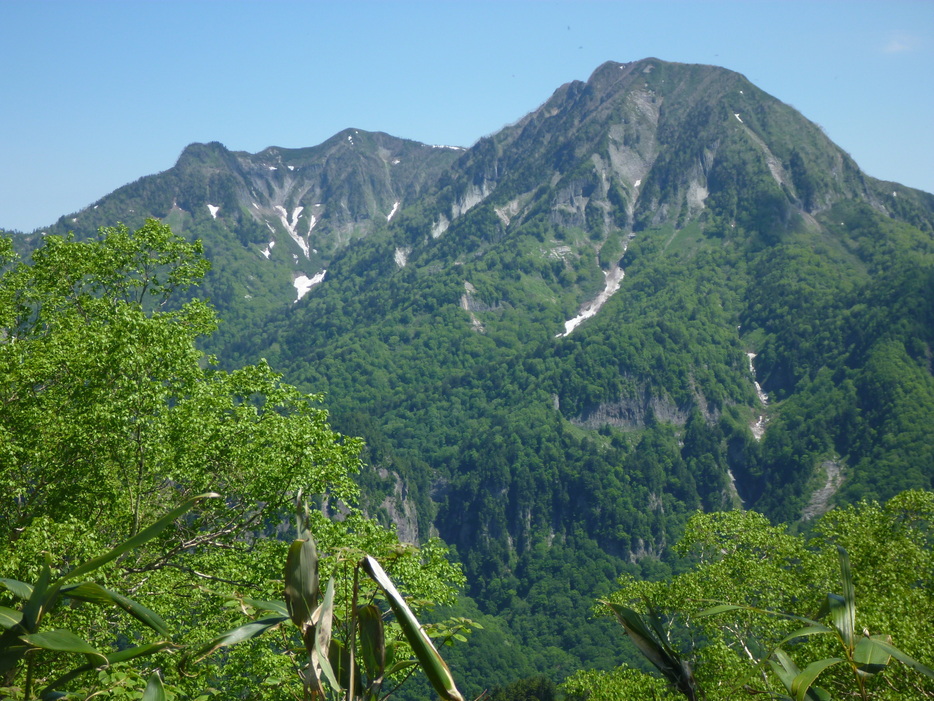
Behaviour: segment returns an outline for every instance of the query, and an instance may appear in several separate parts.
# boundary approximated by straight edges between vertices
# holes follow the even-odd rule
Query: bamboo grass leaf
[[[864,676],[869,676],[882,672],[887,666],[891,658],[890,654],[875,644],[876,640],[866,637],[862,637],[857,643],[853,655],[853,661],[856,665],[859,673]]]
[[[799,629],[789,634],[778,643],[782,645],[799,638],[809,637],[814,635],[829,634],[833,634],[834,630],[826,626],[819,624],[816,624]]]
[[[38,580],[34,585],[30,596],[23,608],[21,625],[27,631],[33,633],[38,631],[38,623],[40,622],[51,579],[50,556],[46,554],[44,564]]]
[[[855,614],[856,614],[855,593],[848,553],[843,547],[838,546],[838,550],[843,588],[843,609],[836,612],[842,636],[847,647],[852,651],[855,647],[856,642],[855,637],[856,633]]]
[[[130,648],[105,655],[108,664],[110,665],[144,656],[152,655],[173,646],[168,640]],[[56,679],[45,687],[40,694],[40,698],[51,698],[54,690],[81,675],[96,668],[101,665],[90,663],[76,668]]]
[[[793,693],[794,684],[801,671],[783,649],[777,648],[768,661],[773,671],[789,693]],[[825,689],[812,685],[807,690],[804,698],[810,701],[830,701],[831,697]],[[783,695],[782,699],[792,699]]]
[[[370,556],[366,556],[362,563],[363,569],[383,590],[405,636],[436,692],[447,701],[464,701],[464,697],[457,688],[449,668],[432,643],[407,604],[379,563]]]
[[[668,678],[669,671],[673,666],[673,661],[664,646],[658,641],[654,637],[645,625],[640,615],[632,609],[608,602],[607,603],[630,638],[642,654]]]
[[[293,623],[302,631],[311,623],[320,592],[319,587],[318,562],[317,552],[313,538],[306,532],[307,537],[293,541],[289,549],[285,569],[285,602]]]
[[[0,578],[0,585],[4,586],[15,596],[20,599],[27,600],[31,597],[33,590],[33,586],[27,583],[7,578]]]
[[[141,701],[165,701],[166,697],[164,686],[161,678],[158,672],[154,672],[150,676],[142,696]]]
[[[876,638],[872,638],[871,642],[873,646],[886,653],[915,670],[929,677],[934,678],[934,670],[919,662],[894,646],[887,642]]]
[[[21,640],[34,647],[53,651],[88,655],[90,659],[99,660],[98,664],[107,664],[107,658],[87,642],[69,630],[60,629],[51,631],[42,632],[21,636]]]
[[[73,579],[95,570],[126,553],[139,547],[156,536],[179,517],[185,514],[201,500],[212,498],[220,498],[219,494],[211,492],[198,495],[187,500],[142,531],[117,546],[110,551],[79,566],[61,577],[61,581]]]
[[[383,678],[386,664],[386,654],[385,635],[381,612],[375,604],[369,604],[358,609],[357,616],[361,646],[362,657],[365,671],[370,682],[379,681]]]
[[[797,701],[803,701],[808,697],[808,693],[813,683],[822,672],[829,667],[843,661],[843,658],[827,658],[829,659],[819,660],[811,663],[801,672],[796,676],[792,683],[791,691]]]
[[[332,577],[328,583],[322,603],[318,612],[318,618],[314,630],[314,639],[312,648],[310,652],[310,660],[315,672],[315,676],[320,680],[319,670],[323,674],[333,689],[339,692],[342,688],[336,676],[328,658],[331,637],[333,617],[334,587],[334,581]]]
[[[603,601],[613,612],[629,637],[639,650],[664,676],[669,682],[689,699],[697,699],[696,683],[690,666],[668,643],[657,621],[650,619],[651,630],[646,624],[642,616],[632,609],[607,601]]]
[[[2,606],[0,606],[0,626],[6,629],[10,629],[20,624],[22,617],[22,612],[17,610]]]
[[[252,621],[219,636],[187,655],[186,659],[197,662],[222,647],[227,647],[257,636],[289,619],[289,616],[278,615]]]
[[[776,675],[790,693],[792,692],[792,686],[795,678],[800,672],[800,670],[791,658],[784,651],[779,648],[774,651],[772,656],[769,660],[769,664]]]
[[[746,609],[746,607],[737,605],[727,604],[720,604],[703,610],[693,615],[696,617],[704,617],[716,615],[727,612]]]
[[[81,584],[62,587],[60,594],[70,598],[103,605],[113,605],[122,609],[138,620],[164,637],[168,637],[170,633],[164,620],[154,612],[141,604],[92,582],[86,582]]]
[[[246,598],[244,599],[236,599],[258,611],[268,611],[285,616],[289,616],[288,607],[284,601],[275,601],[259,600]]]

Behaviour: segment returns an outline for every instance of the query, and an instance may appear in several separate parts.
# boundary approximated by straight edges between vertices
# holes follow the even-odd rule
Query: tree
[[[297,491],[317,496],[316,533],[326,548],[358,545],[380,559],[398,550],[398,538],[365,518],[354,506],[358,490],[351,476],[358,469],[361,442],[333,433],[317,396],[304,394],[286,383],[264,362],[225,373],[196,346],[218,323],[209,305],[184,294],[208,269],[199,244],[186,242],[156,220],[149,220],[135,233],[120,226],[101,230],[100,240],[85,242],[50,235],[28,263],[14,260],[8,240],[0,244],[4,266],[0,286],[0,576],[27,581],[38,576],[46,552],[51,554],[53,569],[99,556],[190,497],[209,491],[224,495],[170,526],[144,546],[124,554],[100,570],[101,584],[143,599],[177,632],[174,644],[202,642],[232,624],[237,612],[218,606],[231,593],[267,600],[281,591],[281,562],[288,545],[275,537]],[[445,601],[462,579],[436,542],[394,558],[386,568],[420,599]],[[276,685],[292,681],[284,662],[271,651],[255,647],[224,661],[225,691],[235,696],[240,688],[275,693]],[[90,630],[91,643],[110,643],[115,632],[109,617],[77,605],[60,614],[72,629]],[[174,678],[180,689],[200,693],[219,666],[202,665],[193,680]],[[340,509],[344,520],[334,523],[325,514]],[[39,664],[34,674],[50,676],[54,670]]]
[[[464,701],[447,665],[430,639],[425,627],[417,620],[408,602],[379,563],[370,556],[345,548],[339,559],[352,570],[352,581],[336,596],[335,577],[330,577],[322,593],[319,551],[309,530],[310,516],[307,507],[297,520],[298,536],[289,549],[284,575],[284,601],[263,602],[243,601],[264,615],[212,640],[192,654],[198,659],[275,629],[292,642],[284,652],[292,658],[302,684],[304,700],[377,701],[388,698],[419,666],[442,701]],[[446,640],[456,637],[466,640],[460,631],[468,632],[472,622],[459,618],[456,628],[441,631]],[[387,613],[379,606],[380,600],[396,619],[392,622],[385,620]],[[376,585],[368,587],[364,581],[368,578]]]
[[[934,619],[934,541],[931,524],[934,513],[934,493],[917,491],[900,494],[883,506],[870,502],[830,512],[815,525],[816,536],[810,540],[773,525],[755,512],[699,514],[692,518],[678,547],[679,553],[697,558],[695,567],[665,582],[639,582],[628,578],[610,600],[611,608],[637,614],[659,612],[665,625],[656,626],[654,637],[670,646],[671,658],[686,661],[707,699],[735,698],[749,691],[784,696],[787,691],[799,699],[849,695],[882,699],[921,699],[934,697],[934,681],[925,677],[934,660],[934,647],[929,633]],[[906,664],[889,664],[889,655]],[[821,691],[812,686],[819,675]],[[600,685],[602,676],[590,680]]]
[[[121,609],[161,636],[169,636],[165,622],[151,610],[128,598],[90,581],[68,582],[92,573],[111,561],[151,540],[177,518],[187,513],[200,499],[219,497],[215,494],[204,494],[186,502],[129,540],[122,543],[103,555],[54,577],[47,559],[39,578],[32,583],[2,578],[0,584],[23,603],[19,608],[0,607],[0,625],[6,630],[0,637],[0,671],[3,681],[0,691],[5,697],[22,695],[24,699],[31,699],[37,653],[47,651],[60,656],[69,653],[84,655],[87,661],[47,684],[40,696],[44,699],[56,688],[88,671],[157,653],[172,646],[170,641],[162,640],[123,647],[110,654],[104,654],[72,631],[66,629],[42,630],[43,619],[50,618],[63,598]],[[25,681],[22,690],[11,686],[25,666]],[[153,685],[161,685],[161,678],[153,674]]]

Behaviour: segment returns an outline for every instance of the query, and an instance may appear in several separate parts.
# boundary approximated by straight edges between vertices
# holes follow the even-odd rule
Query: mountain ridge
[[[619,652],[610,632],[585,621],[591,600],[620,574],[656,578],[675,565],[669,548],[693,509],[757,508],[776,520],[795,521],[822,508],[913,487],[934,487],[934,442],[924,428],[934,423],[934,195],[866,176],[815,124],[731,70],[646,59],[598,66],[588,80],[566,83],[527,116],[463,150],[437,148],[363,130],[345,129],[316,147],[237,153],[213,143],[188,146],[173,170],[132,183],[48,231],[93,237],[96,226],[160,216],[183,236],[201,238],[214,267],[203,288],[226,320],[209,349],[231,367],[263,357],[303,390],[323,392],[336,429],[367,439],[367,466],[360,475],[366,510],[416,541],[436,532],[455,548],[470,578],[470,592],[485,612],[501,615],[540,663],[560,647],[564,665],[584,659],[606,663]],[[604,304],[567,334],[569,324],[601,293]]]

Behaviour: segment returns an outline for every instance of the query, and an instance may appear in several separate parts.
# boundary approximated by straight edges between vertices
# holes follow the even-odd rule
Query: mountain
[[[230,151],[218,143],[188,145],[171,170],[138,179],[76,213],[61,217],[54,225],[27,237],[34,245],[40,235],[73,232],[79,237],[93,236],[99,227],[121,222],[135,229],[150,215],[166,221],[176,233],[203,240],[206,254],[216,264],[202,290],[228,319],[260,318],[287,301],[297,301],[320,277],[334,253],[352,241],[367,235],[378,221],[388,221],[402,205],[416,200],[424,188],[448,168],[463,149],[448,147],[433,147],[385,135],[348,128],[317,147],[301,149],[269,148],[257,154]]]
[[[691,511],[749,506],[785,522],[811,518],[838,503],[934,486],[934,351],[934,195],[870,178],[815,125],[738,74],[721,68],[649,60],[601,65],[587,81],[566,84],[526,117],[464,150],[431,147],[350,129],[311,149],[231,153],[218,144],[190,146],[173,169],[127,186],[48,230],[90,235],[96,226],[157,215],[187,236],[201,237],[215,268],[205,288],[227,322],[211,350],[232,365],[265,357],[293,383],[323,393],[337,429],[367,439],[367,466],[360,478],[368,510],[414,541],[436,533],[453,546],[468,572],[471,594],[482,612],[500,617],[465,665],[492,683],[526,673],[615,664],[624,652],[607,622],[588,621],[590,604],[621,574],[660,578],[679,565],[669,549]],[[498,635],[521,643],[483,653]]]

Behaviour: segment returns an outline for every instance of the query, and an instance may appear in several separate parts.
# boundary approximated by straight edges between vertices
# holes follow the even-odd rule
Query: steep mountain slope
[[[177,233],[204,241],[206,254],[215,266],[202,289],[226,319],[242,321],[267,315],[271,310],[295,301],[321,279],[333,254],[394,216],[402,205],[415,201],[426,186],[433,183],[457,156],[462,149],[429,146],[385,135],[348,128],[319,146],[302,149],[269,148],[257,154],[230,151],[218,143],[189,145],[171,170],[143,178],[120,189],[75,214],[62,217],[55,225],[24,239],[34,243],[42,233],[63,234],[71,230],[79,237],[93,236],[99,227],[122,222],[135,229],[150,215],[168,222]]]
[[[235,154],[216,144],[191,146],[171,171],[135,182],[55,227],[87,235],[98,225],[157,215],[188,236],[201,236],[215,269],[206,289],[227,321],[213,351],[231,365],[263,357],[308,391],[323,391],[337,429],[367,438],[369,466],[361,476],[368,508],[413,541],[435,531],[457,548],[479,606],[506,619],[506,633],[523,644],[464,661],[493,684],[522,671],[612,665],[621,653],[615,630],[588,619],[590,602],[624,572],[643,577],[662,576],[671,564],[669,548],[690,512],[746,505],[785,521],[811,517],[838,502],[934,485],[934,351],[934,195],[872,179],[805,117],[727,69],[646,61],[603,64],[588,81],[566,84],[527,117],[463,151],[434,148],[350,129],[311,149]],[[326,268],[325,277],[296,302],[298,288]]]
[[[747,504],[786,520],[827,508],[833,497],[811,505],[810,494],[842,474],[842,498],[885,497],[908,486],[931,487],[931,440],[919,430],[934,418],[931,367],[934,197],[868,177],[813,124],[729,70],[648,61],[602,65],[588,82],[566,85],[532,115],[469,149],[423,198],[393,219],[384,235],[347,248],[332,263],[326,281],[298,306],[264,326],[261,343],[237,347],[244,358],[262,353],[306,387],[325,390],[337,425],[381,447],[374,461],[384,472],[367,477],[373,507],[404,526],[412,537],[434,528],[459,550],[479,602],[506,617],[532,649],[541,638],[581,659],[602,659],[613,645],[592,629],[578,639],[556,623],[572,612],[581,621],[587,601],[609,577],[626,570],[649,576],[691,509]],[[603,307],[588,319],[588,304],[602,293]],[[756,378],[770,399],[767,407],[757,393]]]

